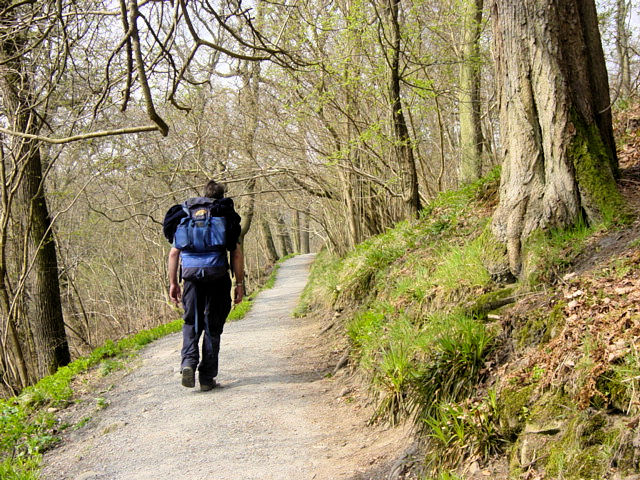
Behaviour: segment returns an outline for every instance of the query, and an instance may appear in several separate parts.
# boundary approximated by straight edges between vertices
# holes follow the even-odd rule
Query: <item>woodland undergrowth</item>
[[[86,380],[81,378],[84,373],[93,372],[100,376],[109,375],[112,371],[124,368],[128,360],[135,356],[137,351],[151,342],[169,334],[180,331],[183,323],[181,319],[160,326],[139,332],[116,342],[109,340],[100,347],[92,351],[90,355],[77,359],[65,367],[60,368],[55,374],[45,377],[35,385],[26,388],[17,396],[7,399],[0,399],[0,480],[35,480],[39,478],[40,465],[42,453],[57,444],[63,431],[70,428],[82,428],[88,419],[83,417],[78,424],[62,424],[55,413],[71,404],[75,401],[76,388],[82,388]],[[279,260],[273,267],[263,286],[244,298],[242,302],[234,306],[227,321],[240,320],[248,313],[259,291],[273,287],[280,264],[294,255],[289,255]],[[96,400],[99,409],[105,400],[101,397]]]
[[[434,479],[475,478],[525,478],[602,479],[637,471],[640,452],[634,445],[640,444],[640,347],[637,342],[640,332],[639,223],[629,216],[608,219],[599,225],[579,225],[567,230],[534,234],[525,245],[524,273],[516,283],[506,275],[506,251],[490,232],[490,218],[497,199],[499,172],[495,171],[483,179],[456,191],[442,193],[423,210],[419,220],[402,224],[362,243],[341,259],[324,250],[316,260],[298,313],[336,311],[349,344],[351,367],[367,385],[373,405],[372,422],[412,422],[423,452],[414,471],[415,478]]]

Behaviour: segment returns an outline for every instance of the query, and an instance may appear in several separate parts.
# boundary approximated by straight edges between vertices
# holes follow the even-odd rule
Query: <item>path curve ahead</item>
[[[141,352],[141,366],[124,376],[112,390],[102,394],[108,405],[104,410],[95,411],[88,425],[70,434],[63,445],[45,456],[43,478],[53,480],[162,480],[166,479],[185,480],[268,480],[345,479],[354,477],[358,463],[354,457],[376,441],[363,434],[363,421],[353,418],[353,408],[338,400],[312,362],[305,358],[305,345],[317,331],[311,332],[304,322],[290,317],[305,284],[313,255],[301,255],[285,261],[279,270],[274,288],[263,292],[256,298],[253,309],[243,320],[227,324],[222,339],[219,381],[223,387],[206,393],[181,387],[178,368],[181,334],[176,334],[163,338]]]

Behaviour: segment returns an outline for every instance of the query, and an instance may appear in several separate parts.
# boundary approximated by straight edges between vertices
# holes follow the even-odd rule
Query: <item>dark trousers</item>
[[[231,298],[230,294],[231,284],[230,276],[226,275],[218,280],[207,282],[195,282],[185,281],[182,295],[184,310],[183,341],[181,367],[191,366],[194,370],[198,366],[200,380],[209,381],[218,375],[218,358],[220,346],[220,337],[223,331],[224,324],[231,308]],[[200,337],[204,331],[204,336],[202,347],[202,358],[199,360],[198,344]]]

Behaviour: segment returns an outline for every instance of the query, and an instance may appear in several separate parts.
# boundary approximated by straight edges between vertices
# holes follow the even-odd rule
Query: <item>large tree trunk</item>
[[[40,146],[36,141],[13,137],[11,152],[16,165],[24,165],[24,174],[18,210],[24,213],[28,222],[29,254],[28,258],[33,259],[33,268],[34,274],[32,295],[34,306],[30,324],[34,337],[37,351],[40,376],[52,373],[60,366],[67,365],[71,359],[65,331],[61,304],[56,249],[51,229],[51,222],[44,192]],[[33,108],[32,81],[31,75],[24,67],[19,53],[21,48],[21,37],[5,38],[0,44],[0,90],[2,94],[2,109],[12,129],[19,132],[37,134],[39,129],[40,121]],[[6,7],[8,2],[0,2],[0,8]],[[11,19],[5,18],[2,22],[11,22]]]
[[[460,130],[461,158],[459,179],[461,183],[467,183],[478,179],[482,174],[482,164],[481,160],[483,143],[480,108],[480,72],[481,62],[479,45],[482,23],[483,0],[465,0],[462,5],[462,16],[463,26],[462,31],[463,41],[460,71],[460,91],[458,96],[459,102]]]
[[[497,76],[500,84],[501,118],[501,134],[504,157],[500,190],[500,202],[493,219],[493,228],[496,236],[507,243],[511,270],[517,275],[521,271],[521,243],[533,230],[569,226],[581,219],[593,224],[614,211],[622,204],[614,178],[617,166],[611,122],[609,89],[594,0],[493,0],[494,35]]]

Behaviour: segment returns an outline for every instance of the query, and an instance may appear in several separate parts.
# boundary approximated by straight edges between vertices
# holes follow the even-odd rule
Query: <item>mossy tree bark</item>
[[[458,97],[459,105],[461,154],[460,171],[459,178],[461,183],[467,183],[479,179],[482,174],[482,150],[484,144],[481,125],[480,96],[480,75],[481,61],[479,43],[482,25],[483,0],[464,0],[462,4],[462,32],[463,40],[460,70],[460,91]]]
[[[500,190],[500,202],[493,218],[493,230],[497,237],[507,243],[511,271],[516,275],[521,272],[521,242],[534,230],[568,226],[582,220],[593,224],[622,206],[615,182],[617,163],[611,121],[609,89],[594,0],[493,0],[494,42],[497,75],[499,84],[502,149],[504,157]]]

